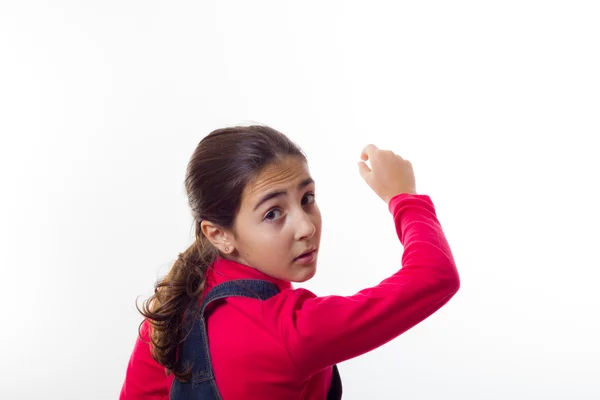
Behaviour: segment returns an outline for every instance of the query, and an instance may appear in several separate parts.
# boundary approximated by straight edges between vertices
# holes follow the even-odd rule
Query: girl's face
[[[268,166],[252,181],[245,188],[242,197],[241,205],[232,230],[224,233],[225,241],[230,248],[229,253],[225,252],[224,257],[256,269],[272,277],[293,282],[303,282],[313,277],[316,271],[317,257],[321,234],[321,215],[314,196],[315,184],[310,175],[306,161],[299,157],[289,156],[278,162]],[[311,255],[297,259],[300,255],[312,249],[317,249]]]

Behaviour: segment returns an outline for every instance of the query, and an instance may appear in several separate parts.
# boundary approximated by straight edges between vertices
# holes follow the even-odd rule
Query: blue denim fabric
[[[192,366],[191,379],[184,383],[174,378],[170,394],[170,400],[222,400],[221,396],[217,387],[215,381],[209,349],[206,322],[204,315],[207,307],[212,303],[218,300],[233,296],[248,297],[262,300],[266,300],[280,292],[277,286],[269,282],[260,280],[234,280],[216,286],[207,294],[201,306],[196,310],[197,314],[191,318],[191,331],[184,341],[180,350],[180,356],[183,363]],[[340,400],[342,395],[342,386],[338,368],[334,365],[331,387],[326,400]]]

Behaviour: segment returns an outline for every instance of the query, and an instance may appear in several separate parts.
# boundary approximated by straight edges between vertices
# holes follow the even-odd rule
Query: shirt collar
[[[208,275],[209,285],[212,286],[232,280],[245,279],[253,279],[264,280],[275,284],[279,289],[281,291],[292,288],[291,282],[272,277],[256,269],[232,260],[225,259],[220,255],[218,255],[212,266]]]

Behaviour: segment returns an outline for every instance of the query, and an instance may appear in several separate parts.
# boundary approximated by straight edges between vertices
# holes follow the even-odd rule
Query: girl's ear
[[[202,233],[221,253],[225,254],[229,254],[234,251],[234,247],[233,243],[230,239],[232,235],[224,229],[220,227],[209,221],[205,220],[201,222],[201,229]]]

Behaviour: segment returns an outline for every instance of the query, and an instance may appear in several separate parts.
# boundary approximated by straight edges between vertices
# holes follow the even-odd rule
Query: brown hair
[[[231,228],[239,209],[244,188],[266,166],[287,156],[299,156],[306,159],[301,149],[282,133],[267,126],[254,125],[245,127],[231,127],[215,130],[201,140],[190,159],[186,172],[185,187],[194,221],[196,240],[189,248],[180,254],[167,275],[155,284],[154,294],[144,302],[140,311],[150,324],[150,346],[153,358],[177,378],[184,381],[190,378],[190,367],[179,362],[177,356],[179,347],[186,335],[184,317],[197,306],[205,287],[206,271],[218,256],[218,251],[202,233],[200,225],[202,220],[207,220],[225,229]]]

